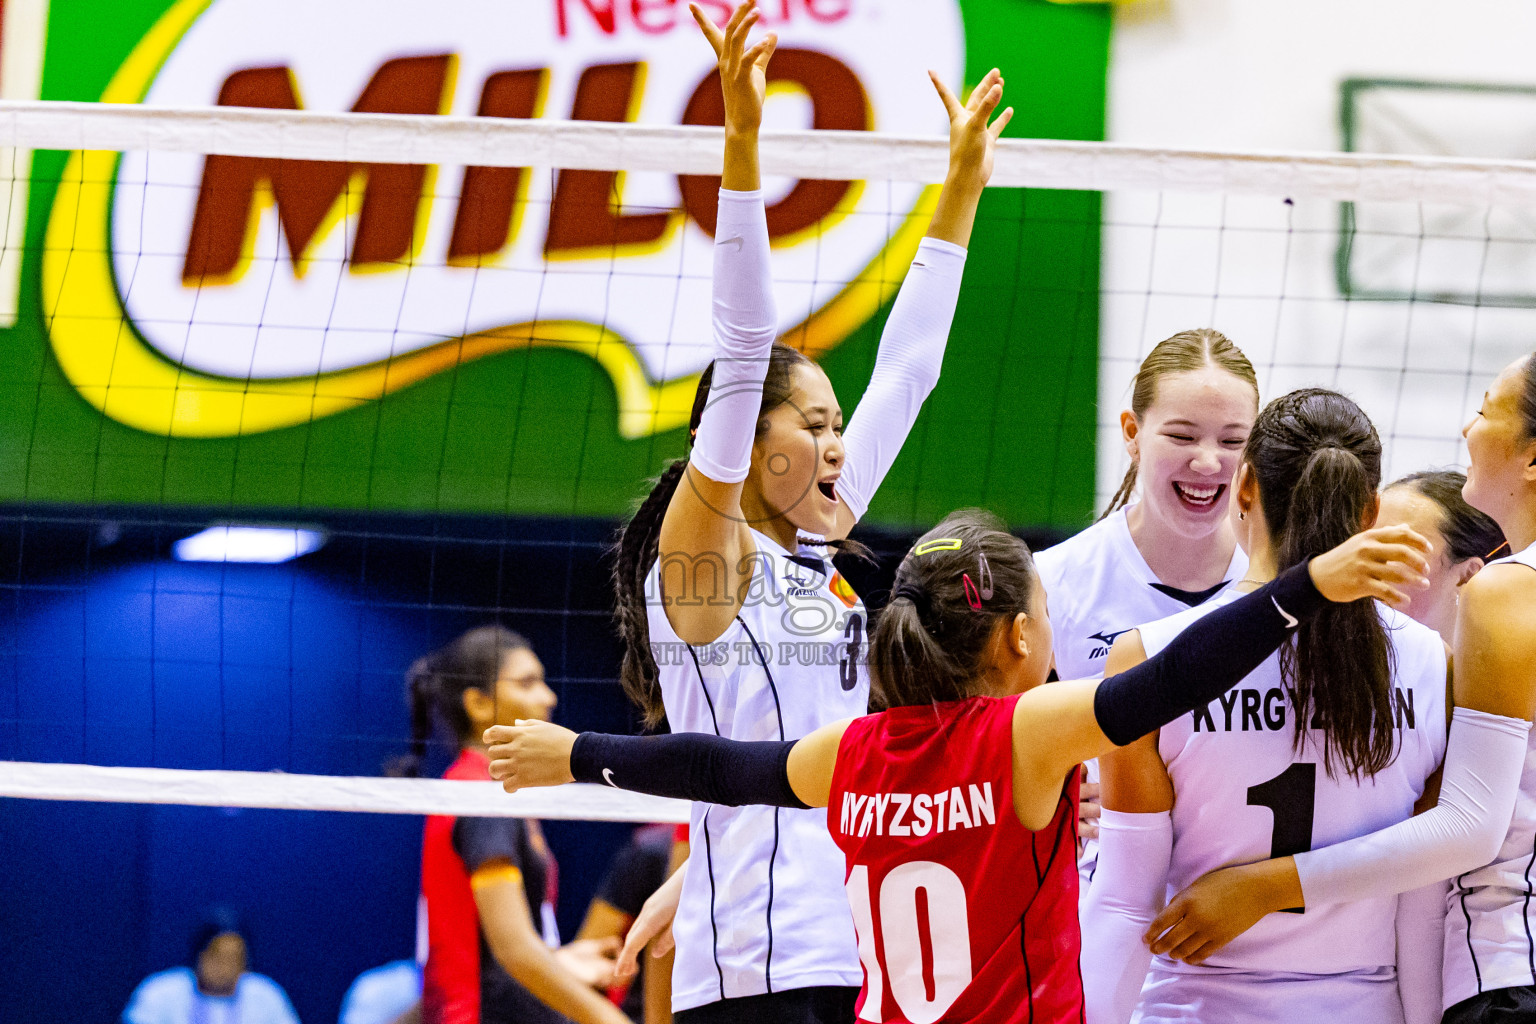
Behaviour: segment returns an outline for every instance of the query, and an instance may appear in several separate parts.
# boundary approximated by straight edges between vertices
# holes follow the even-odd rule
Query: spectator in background
[[[356,978],[343,998],[338,1024],[420,1024],[421,971],[415,960],[398,960],[365,972]]]
[[[579,940],[561,948],[554,917],[557,870],[537,820],[510,818],[458,818],[437,814],[427,819],[422,854],[422,893],[426,904],[428,951],[423,977],[421,1020],[426,1024],[561,1024],[569,1018],[581,1024],[631,1024],[622,1012],[598,991],[611,985],[618,940]],[[444,778],[489,781],[488,760],[480,737],[490,725],[550,717],[557,698],[546,684],[542,665],[523,636],[497,624],[470,630],[442,648],[415,661],[408,673],[413,739],[413,753],[395,768],[398,774],[415,774],[436,722],[450,727],[461,751]]]
[[[640,913],[646,901],[670,875],[673,865],[676,827],[669,825],[649,825],[636,829],[629,843],[615,855],[577,934],[578,939],[622,939]],[[609,996],[632,1020],[646,1024],[670,1024],[670,972],[644,971],[630,984],[618,984],[609,990]],[[685,848],[676,862],[686,859]]]
[[[173,968],[150,975],[135,990],[122,1016],[122,1024],[298,1024],[298,1019],[284,990],[268,977],[248,971],[248,945],[236,914],[224,908],[216,908],[205,915],[194,932],[190,948],[191,966]]]

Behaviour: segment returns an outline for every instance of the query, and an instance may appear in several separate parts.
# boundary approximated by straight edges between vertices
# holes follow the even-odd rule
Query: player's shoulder
[[[1175,637],[1194,622],[1241,595],[1232,593],[1229,589],[1200,604],[1142,624],[1137,627],[1144,650],[1149,657],[1164,648]]]
[[[1101,558],[1104,548],[1112,542],[1119,517],[1123,516],[1123,512],[1117,511],[1095,522],[1067,538],[1049,547],[1034,553],[1035,560],[1042,572],[1058,573],[1069,568],[1096,561]]]
[[[1056,544],[1033,554],[1035,565],[1050,600],[1053,618],[1064,616],[1068,609],[1084,601],[1092,602],[1098,571],[1111,557],[1110,551],[1113,541],[1114,517],[1124,513],[1115,513]]]
[[[1383,603],[1378,602],[1376,606],[1380,617],[1395,646],[1400,648],[1432,650],[1443,659],[1444,649],[1444,642],[1439,633],[1401,611]]]
[[[1472,576],[1458,591],[1458,600],[1494,608],[1506,601],[1527,601],[1536,596],[1536,567],[1521,559],[1510,558],[1491,563]]]
[[[255,972],[246,972],[239,980],[242,1009],[247,1004],[254,1009],[259,1009],[265,1016],[261,1019],[272,1022],[296,1021],[289,998],[281,986],[271,978]]]
[[[176,967],[151,974],[142,980],[135,991],[133,999],[137,1003],[157,1003],[169,998],[185,994],[189,996],[195,983],[195,975],[189,967]]]

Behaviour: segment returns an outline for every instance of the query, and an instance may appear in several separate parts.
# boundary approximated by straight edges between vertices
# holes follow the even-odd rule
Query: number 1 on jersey
[[[1271,859],[1290,856],[1310,850],[1312,845],[1317,764],[1297,762],[1290,765],[1279,775],[1247,790],[1247,805],[1268,807],[1273,815]],[[1289,908],[1284,912],[1301,913],[1303,908]]]

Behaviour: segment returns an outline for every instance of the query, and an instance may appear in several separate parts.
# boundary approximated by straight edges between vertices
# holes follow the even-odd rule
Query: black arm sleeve
[[[761,805],[806,808],[788,783],[787,761],[794,742],[741,742],[704,734],[688,733],[641,737],[585,733],[578,735],[571,753],[571,772],[576,781],[611,785],[626,790],[730,806]]]
[[[1094,713],[1102,732],[1115,744],[1122,747],[1209,702],[1237,684],[1278,649],[1302,618],[1310,617],[1329,603],[1311,582],[1308,561],[1287,570],[1271,582],[1236,601],[1196,620],[1155,656],[1126,671],[1105,679],[1095,692]]]

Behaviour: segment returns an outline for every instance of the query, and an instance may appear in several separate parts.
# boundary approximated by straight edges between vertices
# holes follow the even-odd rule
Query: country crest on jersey
[[[44,245],[40,295],[58,365],[83,398],[110,417],[147,432],[195,438],[258,434],[340,413],[480,358],[538,346],[575,351],[599,363],[618,393],[618,435],[635,439],[686,425],[699,375],[712,358],[710,285],[717,178],[695,175],[540,168],[388,165],[135,150],[75,152],[60,179]],[[178,0],[119,67],[101,99],[106,102],[530,119],[718,125],[723,117],[715,62],[683,5],[556,0],[533,4],[464,0],[428,10],[409,0],[348,0]],[[958,0],[851,0],[829,3],[764,4],[760,28],[779,33],[764,116],[766,128],[821,128],[939,137],[946,122],[919,67],[957,83],[964,69],[964,35]],[[766,183],[778,330],[813,358],[831,350],[890,299],[921,237],[936,192],[919,184],[769,179]],[[731,6],[707,0],[705,12],[722,21]]]
[[[859,597],[852,587],[840,573],[834,570],[829,586],[834,595],[847,607],[851,609],[859,603]]]

